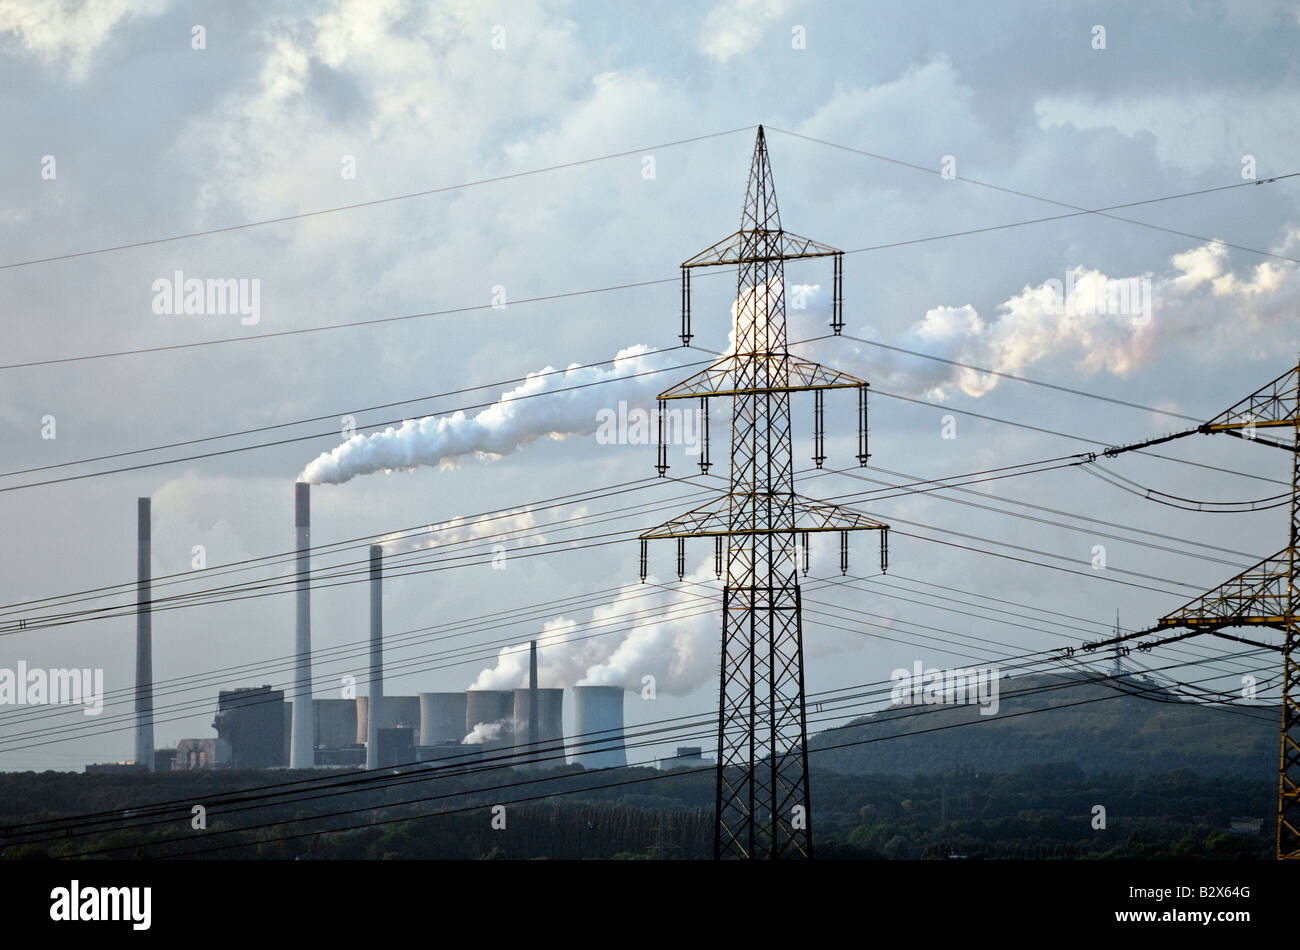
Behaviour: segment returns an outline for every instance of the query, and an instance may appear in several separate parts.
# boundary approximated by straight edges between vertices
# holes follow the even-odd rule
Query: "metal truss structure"
[[[1193,431],[1223,433],[1288,451],[1291,457],[1292,481],[1287,539],[1285,548],[1162,618],[1148,629],[1084,645],[1088,650],[1130,639],[1175,630],[1183,632],[1140,642],[1137,647],[1142,651],[1205,633],[1254,646],[1280,650],[1282,657],[1281,741],[1278,786],[1276,857],[1280,860],[1300,860],[1300,596],[1297,591],[1298,543],[1300,536],[1300,424],[1300,364]],[[1274,628],[1283,634],[1281,647],[1225,632],[1229,628]],[[1256,435],[1258,429],[1290,429],[1291,442]]]
[[[792,392],[813,391],[816,399],[815,464],[824,461],[823,391],[851,388],[859,392],[858,464],[867,465],[867,382],[795,356],[788,351],[784,293],[784,261],[800,258],[834,258],[832,328],[837,335],[842,327],[842,251],[782,230],[764,133],[760,125],[752,158],[740,230],[682,264],[682,343],[690,344],[690,273],[694,268],[735,265],[738,271],[734,350],[706,369],[659,394],[660,442],[657,468],[661,476],[669,469],[663,427],[665,402],[674,399],[700,399],[706,439],[699,463],[703,473],[710,467],[707,444],[708,399],[732,398],[731,467],[728,492],[641,535],[641,575],[646,576],[646,543],[652,539],[677,539],[678,578],[685,574],[684,543],[686,538],[715,538],[715,570],[721,578],[725,559],[719,699],[715,858],[811,858],[812,849],[800,590],[796,563],[801,541],[806,574],[808,533],[837,531],[841,534],[841,570],[846,570],[848,531],[880,531],[882,567],[886,569],[887,524],[796,494],[789,409]]]

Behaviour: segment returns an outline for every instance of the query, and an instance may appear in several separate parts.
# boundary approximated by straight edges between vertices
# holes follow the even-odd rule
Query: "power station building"
[[[232,768],[260,769],[282,767],[287,765],[284,692],[265,686],[220,691],[218,695],[218,709],[213,725],[219,737],[229,745],[231,753],[230,764]]]

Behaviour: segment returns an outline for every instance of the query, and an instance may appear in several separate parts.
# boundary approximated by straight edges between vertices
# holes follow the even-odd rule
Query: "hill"
[[[1085,674],[1030,674],[1000,680],[998,712],[983,716],[978,705],[899,705],[816,734],[808,742],[813,754],[810,767],[850,774],[938,775],[958,768],[1003,773],[1046,762],[1074,762],[1087,773],[1165,774],[1176,769],[1189,769],[1203,776],[1269,775],[1276,771],[1279,718],[1272,707],[1204,705],[1186,700],[1147,678],[1131,675],[1112,682],[1097,682]]]

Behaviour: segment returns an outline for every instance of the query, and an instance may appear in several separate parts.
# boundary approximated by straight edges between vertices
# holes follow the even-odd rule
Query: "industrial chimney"
[[[366,764],[367,769],[375,769],[380,766],[379,751],[379,735],[383,714],[384,697],[383,691],[382,638],[382,558],[383,550],[381,545],[371,545],[370,550],[370,672]]]
[[[290,767],[297,769],[313,768],[314,764],[314,717],[311,682],[310,607],[310,485],[304,482],[296,482],[295,487],[295,515],[297,566],[296,590],[297,594],[295,651],[296,655]]]
[[[137,720],[135,738],[135,763],[153,771],[155,766],[153,714],[151,622],[151,498],[142,496],[138,501],[137,619],[135,712]]]
[[[533,639],[530,643],[530,670],[528,708],[528,736],[530,747],[527,761],[531,763],[537,761],[538,755],[536,751],[539,733],[537,641]]]

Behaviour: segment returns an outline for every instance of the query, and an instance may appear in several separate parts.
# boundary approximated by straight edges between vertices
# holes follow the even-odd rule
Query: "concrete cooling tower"
[[[418,696],[392,696],[384,695],[382,703],[382,711],[379,724],[380,729],[401,727],[410,728],[415,735],[420,727],[420,702]],[[367,743],[369,736],[369,696],[359,696],[355,699],[357,716],[355,742],[362,744]]]
[[[627,765],[624,731],[624,688],[614,686],[578,686],[573,689],[574,694],[576,725],[574,738],[574,762],[588,768],[622,767]]]
[[[508,690],[471,690],[466,693],[467,706],[465,738],[473,737],[487,749],[497,749],[513,745],[514,693]],[[481,727],[480,732],[496,732],[494,736],[487,738],[474,734],[476,727]]]
[[[468,731],[466,720],[468,711],[467,694],[463,692],[426,692],[418,694],[420,712],[419,745],[430,746],[446,742],[460,743]]]
[[[563,729],[563,702],[564,690],[557,688],[537,689],[538,721],[538,735],[535,744],[529,732],[529,688],[520,688],[513,691],[513,715],[516,726],[516,744],[522,761],[539,760],[538,764],[543,767],[557,767],[565,764],[565,755]]]

